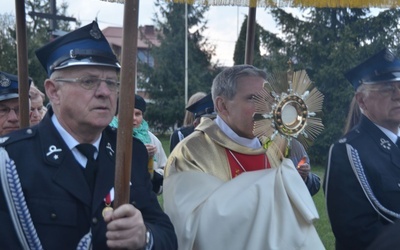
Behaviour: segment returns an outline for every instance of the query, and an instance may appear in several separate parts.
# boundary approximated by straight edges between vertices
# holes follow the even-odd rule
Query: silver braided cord
[[[357,150],[355,149],[351,146],[347,144],[347,149],[349,157],[350,162],[358,180],[359,180],[361,186],[363,190],[371,204],[378,213],[387,220],[392,223],[394,222],[386,216],[381,213],[382,212],[387,214],[393,217],[398,219],[400,218],[400,214],[392,211],[383,206],[376,197],[373,192],[369,184],[366,176],[360,159]]]
[[[13,160],[10,160],[7,152],[4,148],[0,148],[0,169],[1,181],[3,189],[7,202],[8,207],[19,239],[21,244],[24,249],[30,249],[39,250],[43,249],[31,219],[30,214],[25,201],[15,164]]]
[[[17,235],[23,249],[38,250],[42,250],[43,248],[32,221],[22,190],[19,178],[14,161],[10,159],[6,150],[2,147],[0,147],[0,178],[4,194]],[[77,250],[92,250],[91,241],[92,234],[90,230],[80,241],[77,247]]]
[[[92,248],[91,241],[92,235],[90,230],[86,235],[84,235],[78,244],[77,249],[78,250],[91,250]]]

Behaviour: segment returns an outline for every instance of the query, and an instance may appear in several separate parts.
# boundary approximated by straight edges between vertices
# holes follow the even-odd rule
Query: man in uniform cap
[[[4,72],[0,72],[0,136],[7,134],[11,132],[20,128],[19,119],[19,105],[18,80],[18,76],[14,75]]]
[[[384,49],[345,74],[347,78],[355,88],[355,97],[360,108],[362,115],[359,123],[338,141],[332,145],[329,154],[329,160],[325,178],[324,189],[327,201],[327,207],[332,229],[336,239],[336,249],[366,249],[377,236],[389,225],[394,221],[400,218],[400,191],[399,187],[400,173],[400,148],[396,143],[400,134],[399,128],[400,124],[400,59],[393,54],[389,49]]]
[[[210,93],[204,97],[199,100],[186,108],[187,111],[191,112],[194,116],[194,120],[192,125],[190,126],[183,127],[174,131],[170,139],[170,153],[178,143],[193,132],[195,128],[200,122],[201,117],[206,117],[215,118],[216,115],[214,111],[214,106],[212,98]]]
[[[147,170],[148,155],[145,147],[138,139],[133,139],[132,150],[132,169],[130,178],[129,203],[122,205],[113,211],[116,146],[116,131],[108,126],[116,111],[118,91],[118,74],[120,67],[116,58],[96,22],[92,23],[58,38],[36,51],[37,56],[50,77],[45,80],[44,86],[51,105],[43,120],[36,126],[13,133],[10,137],[3,137],[0,145],[14,162],[8,165],[17,168],[12,180],[0,180],[4,190],[18,182],[23,189],[0,192],[0,246],[5,249],[82,249],[82,246],[89,246],[95,249],[177,249],[175,231],[168,217],[162,210],[151,188],[150,176]],[[20,208],[20,202],[8,199],[15,196],[23,199],[27,206],[22,217],[13,211]]]

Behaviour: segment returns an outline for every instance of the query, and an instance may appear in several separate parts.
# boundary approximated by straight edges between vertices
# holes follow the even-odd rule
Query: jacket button
[[[50,216],[52,220],[55,220],[57,217],[58,216],[54,213],[50,213],[52,214]]]
[[[93,217],[92,219],[92,223],[95,224],[97,224],[98,221],[96,217]]]

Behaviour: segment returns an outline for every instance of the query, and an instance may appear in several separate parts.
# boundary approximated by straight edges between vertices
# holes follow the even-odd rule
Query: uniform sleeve
[[[319,176],[315,174],[310,172],[305,182],[306,185],[311,195],[314,196],[320,189],[321,184],[320,182],[320,178]]]

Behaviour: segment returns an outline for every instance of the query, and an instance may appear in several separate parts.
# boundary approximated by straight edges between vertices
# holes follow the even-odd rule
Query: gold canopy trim
[[[256,7],[306,7],[329,8],[370,8],[374,7],[379,8],[395,8],[400,5],[400,0],[163,0],[166,2],[184,3],[193,4],[219,6],[233,6]],[[102,1],[109,2],[124,3],[126,0],[100,0]]]

